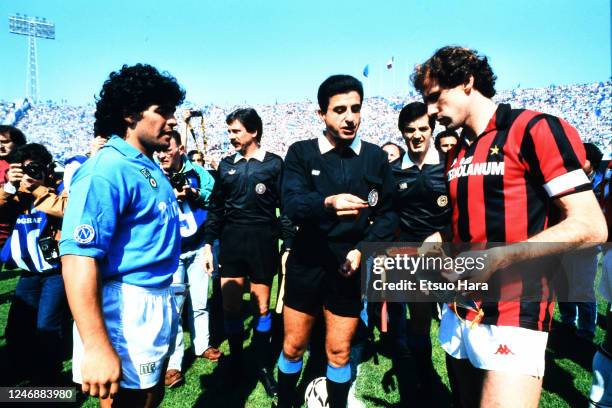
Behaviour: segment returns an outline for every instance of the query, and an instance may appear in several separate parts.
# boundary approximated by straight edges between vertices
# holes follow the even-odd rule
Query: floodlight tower
[[[9,29],[10,33],[28,36],[28,62],[26,74],[26,95],[30,101],[34,102],[38,101],[38,75],[37,52],[37,47],[36,38],[55,39],[55,24],[47,21],[45,18],[31,17],[24,15],[17,14],[13,16],[9,16]]]

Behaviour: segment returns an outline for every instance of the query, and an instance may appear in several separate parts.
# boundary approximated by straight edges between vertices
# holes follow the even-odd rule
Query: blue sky
[[[409,75],[415,63],[422,62],[438,48],[448,44],[459,44],[475,48],[489,57],[498,79],[498,89],[508,89],[516,86],[529,87],[608,80],[611,71],[610,38],[610,0],[536,0],[383,0],[379,1],[277,0],[127,1],[28,0],[18,1],[0,0],[0,17],[3,21],[0,44],[3,61],[0,65],[0,99],[11,100],[24,96],[27,54],[26,38],[8,33],[8,15],[19,13],[44,17],[56,24],[56,41],[38,40],[39,90],[41,99],[66,100],[72,104],[90,103],[109,73],[125,63],[147,62],[173,74],[187,91],[187,99],[196,103],[267,103],[315,99],[317,86],[330,74],[349,73],[361,79],[364,66],[370,63],[370,78],[365,81],[366,95],[404,93],[410,89]],[[384,64],[393,55],[395,59],[393,70],[387,71]]]

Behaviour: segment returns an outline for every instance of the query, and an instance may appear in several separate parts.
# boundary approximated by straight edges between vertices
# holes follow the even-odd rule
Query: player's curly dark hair
[[[497,78],[494,74],[486,56],[479,55],[477,51],[467,48],[456,46],[447,46],[437,50],[425,63],[416,66],[414,71],[411,77],[414,87],[422,94],[432,81],[436,81],[441,88],[452,88],[465,83],[469,81],[470,76],[474,76],[474,88],[486,97],[491,98],[495,95],[495,82]]]
[[[124,138],[128,124],[124,118],[129,117],[136,121],[141,119],[143,111],[147,110],[152,105],[159,105],[162,111],[173,111],[184,100],[185,92],[179,85],[174,77],[166,72],[161,73],[153,66],[146,64],[137,64],[133,66],[124,65],[119,71],[113,72],[105,82],[99,95],[96,99],[95,123],[98,134],[105,135],[117,135]]]

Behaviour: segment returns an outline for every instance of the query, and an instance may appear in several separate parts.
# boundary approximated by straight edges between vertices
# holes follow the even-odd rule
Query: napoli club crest
[[[266,188],[265,184],[261,183],[258,183],[255,187],[255,192],[260,195],[265,193],[266,192]]]
[[[379,198],[379,194],[377,190],[375,189],[373,189],[369,192],[368,197],[368,202],[369,206],[373,207],[377,205]]]

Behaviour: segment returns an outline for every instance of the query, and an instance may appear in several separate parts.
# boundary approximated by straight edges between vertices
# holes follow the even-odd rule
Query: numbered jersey
[[[189,201],[181,201],[179,204],[179,214],[182,252],[192,250],[203,244],[203,232],[204,226],[207,216],[207,210]],[[196,170],[192,168],[184,172],[188,185],[193,188],[199,190],[202,186]]]

